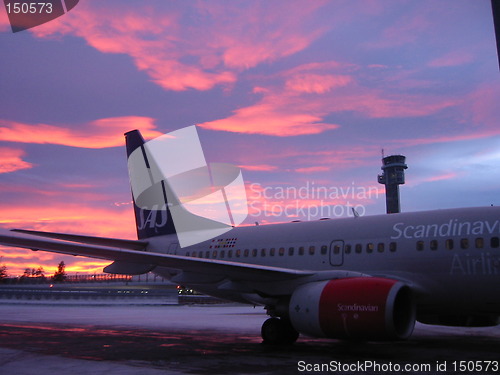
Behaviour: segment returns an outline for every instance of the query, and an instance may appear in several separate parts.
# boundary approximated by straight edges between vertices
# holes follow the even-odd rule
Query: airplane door
[[[344,241],[342,240],[333,240],[330,246],[330,264],[333,266],[340,266],[343,264],[344,256]]]
[[[167,253],[169,254],[176,255],[177,250],[179,245],[178,243],[171,243],[168,248],[168,249]]]

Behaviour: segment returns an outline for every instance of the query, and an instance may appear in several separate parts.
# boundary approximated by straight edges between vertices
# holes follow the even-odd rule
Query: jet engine
[[[409,338],[413,330],[416,316],[415,307],[410,288],[402,282],[385,278],[371,277],[354,277],[306,284],[297,288],[292,295],[289,306],[289,315],[292,326],[299,332],[311,336],[344,339],[392,340]]]

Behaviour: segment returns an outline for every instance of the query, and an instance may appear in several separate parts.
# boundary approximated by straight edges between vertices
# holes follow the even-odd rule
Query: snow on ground
[[[104,326],[121,326],[152,329],[197,330],[213,330],[260,334],[260,329],[267,316],[263,307],[234,304],[206,305],[185,305],[145,306],[136,305],[130,306],[92,306],[58,305],[2,304],[0,308],[0,322],[26,322],[95,325]]]
[[[262,323],[267,317],[262,307],[256,307],[245,305],[228,304],[216,305],[171,305],[159,306],[151,305],[95,306],[54,304],[56,305],[22,304],[0,304],[0,323],[23,323],[85,325],[112,327],[139,328],[155,330],[184,331],[203,330],[225,332],[237,332],[259,336]],[[44,372],[53,374],[70,373],[75,375],[86,374],[116,374],[125,375],[140,374],[148,375],[165,374],[165,370],[135,366],[113,362],[102,362],[39,354],[4,348],[0,348],[0,374],[33,375],[35,369],[43,368]],[[168,374],[177,375],[184,372],[173,372],[170,368]]]

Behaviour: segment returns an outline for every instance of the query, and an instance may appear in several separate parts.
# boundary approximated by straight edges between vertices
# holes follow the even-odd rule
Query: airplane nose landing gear
[[[261,330],[261,335],[263,339],[263,344],[291,344],[295,342],[298,338],[299,334],[293,327],[288,319],[270,318],[263,323]]]

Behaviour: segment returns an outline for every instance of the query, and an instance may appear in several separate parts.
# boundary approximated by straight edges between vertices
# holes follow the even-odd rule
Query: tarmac
[[[64,374],[269,374],[354,374],[358,373],[379,374],[488,374],[499,373],[500,349],[500,327],[470,328],[455,328],[417,324],[413,335],[408,341],[390,342],[352,342],[302,337],[292,346],[272,346],[261,344],[260,327],[267,317],[261,307],[231,304],[207,305],[114,305],[104,306],[52,304],[15,304],[1,303],[0,308],[0,374],[37,374],[41,373]]]

